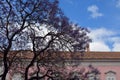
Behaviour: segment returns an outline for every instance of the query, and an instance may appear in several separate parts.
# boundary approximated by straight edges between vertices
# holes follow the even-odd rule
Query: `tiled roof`
[[[66,52],[62,53],[62,56],[65,58],[70,59],[74,58],[75,59],[120,59],[120,52],[92,52],[78,53],[73,53]]]
[[[51,58],[55,58],[68,59],[120,59],[120,52],[88,52],[82,53],[76,52],[78,53],[63,52],[57,52],[59,53],[54,53],[45,55],[43,56],[48,56],[46,57],[51,56],[53,57]],[[34,56],[33,55],[32,51],[11,51],[9,55],[8,56],[8,57],[12,57],[16,55],[18,57],[25,59],[30,59]],[[3,57],[1,53],[0,54],[1,59]]]
[[[84,58],[93,59],[120,59],[120,52],[87,52],[84,54]]]
[[[24,58],[29,59],[33,57],[33,55],[32,51],[26,50],[22,50],[24,51],[10,51],[7,57],[11,58],[15,57],[19,57],[24,59],[26,59]],[[0,51],[0,58],[4,57],[3,56],[3,55]]]

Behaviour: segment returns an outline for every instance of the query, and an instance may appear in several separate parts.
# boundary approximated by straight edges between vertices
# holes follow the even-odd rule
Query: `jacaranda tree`
[[[58,6],[59,5],[59,1],[57,0],[1,0],[0,3],[0,50],[3,56],[3,65],[4,69],[2,74],[0,76],[3,79],[1,80],[6,80],[6,76],[12,66],[15,59],[15,54],[14,56],[10,56],[10,51],[17,50],[25,50],[29,48],[27,47],[31,47],[34,55],[33,56],[28,65],[26,66],[25,71],[25,80],[28,80],[28,71],[31,66],[36,62],[46,61],[46,56],[45,59],[39,58],[39,57],[42,53],[46,52],[50,53],[49,55],[55,52],[61,51],[80,52],[84,52],[86,47],[90,40],[88,36],[87,37],[88,30],[72,23],[70,23],[68,18],[66,17]],[[44,32],[44,30],[41,29],[41,26],[46,29],[47,29],[47,32]],[[39,76],[37,74],[37,80]],[[43,32],[45,33],[43,35],[42,32]]]

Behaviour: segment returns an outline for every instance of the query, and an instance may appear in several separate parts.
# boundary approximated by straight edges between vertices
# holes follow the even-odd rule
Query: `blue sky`
[[[60,6],[63,11],[65,14],[70,20],[71,21],[77,23],[81,26],[84,27],[88,27],[86,28],[90,29],[91,33],[89,35],[91,39],[92,37],[93,42],[90,45],[91,52],[92,51],[120,51],[120,0],[59,0],[60,2]]]

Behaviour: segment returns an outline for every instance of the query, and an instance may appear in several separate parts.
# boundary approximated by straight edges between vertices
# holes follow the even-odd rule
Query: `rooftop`
[[[41,53],[40,57],[41,56],[48,57],[56,58],[69,59],[120,59],[120,52],[91,52],[91,51],[83,53],[75,52],[77,53],[72,53],[64,51],[65,52],[60,52],[49,54],[51,53],[44,54],[46,53]],[[11,51],[8,56],[9,57],[11,58],[15,56],[25,59],[31,59],[33,56],[33,52],[31,51]],[[1,59],[3,56],[3,55],[1,52],[0,55]]]

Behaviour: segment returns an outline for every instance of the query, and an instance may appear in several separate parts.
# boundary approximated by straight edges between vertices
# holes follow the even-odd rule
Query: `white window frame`
[[[106,75],[106,80],[116,80],[116,72],[110,71],[109,71],[105,73]]]
[[[113,76],[110,76],[106,77],[106,80],[115,80],[117,79]]]
[[[12,78],[12,80],[24,80],[21,73],[15,73]]]

